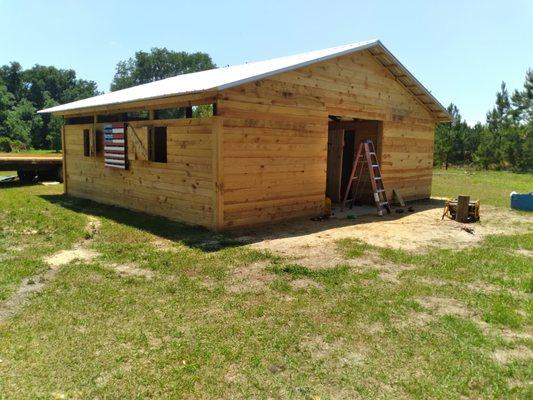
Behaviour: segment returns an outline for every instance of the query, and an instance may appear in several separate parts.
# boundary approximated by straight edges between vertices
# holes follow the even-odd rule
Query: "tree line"
[[[447,167],[451,165],[472,165],[481,167],[485,169],[511,169],[517,171],[533,171],[533,70],[529,69],[526,74],[523,88],[510,94],[504,81],[497,93],[494,108],[487,113],[485,124],[479,123],[471,126],[463,120],[456,105],[452,104],[447,108],[453,118],[452,122],[437,125],[435,136],[435,150],[434,165]]]
[[[99,94],[96,82],[77,78],[75,70],[69,69],[59,69],[53,66],[36,65],[31,68],[24,70],[19,62],[12,62],[0,67],[0,152],[21,151],[31,149],[51,149],[60,150],[61,146],[60,134],[63,118],[47,114],[37,114],[38,110],[94,96]],[[138,51],[134,56],[117,64],[116,71],[110,87],[111,92],[133,86],[186,73],[215,68],[216,66],[208,54],[199,52],[193,53],[171,51],[164,48],[153,48],[150,52]]]
[[[448,110],[453,118],[452,122],[437,125],[435,136],[435,165],[475,165],[485,168],[504,168],[523,171],[533,169],[533,70],[527,70],[523,89],[515,91],[510,95],[504,82],[497,94],[494,108],[488,112],[486,122],[471,126],[463,120],[456,105],[450,104]],[[77,78],[74,70],[38,65],[26,70],[17,62],[0,67],[0,151],[12,151],[30,149],[61,149],[60,132],[63,121],[60,117],[36,114],[37,110],[94,96],[99,94],[96,82]],[[216,68],[210,56],[200,52],[192,53],[171,51],[165,48],[153,48],[150,52],[138,51],[134,56],[117,64],[110,90],[114,91],[182,74]]]

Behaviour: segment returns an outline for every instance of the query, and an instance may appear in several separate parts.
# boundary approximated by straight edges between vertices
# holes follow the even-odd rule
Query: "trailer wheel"
[[[22,184],[29,184],[34,183],[37,175],[35,171],[19,170],[18,169],[17,174],[19,179]]]
[[[38,181],[43,182],[51,181],[55,181],[56,179],[56,174],[55,170],[47,170],[43,171],[38,171],[37,174]]]

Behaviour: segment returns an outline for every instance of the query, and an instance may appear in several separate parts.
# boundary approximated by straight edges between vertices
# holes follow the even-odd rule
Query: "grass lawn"
[[[472,169],[454,168],[449,168],[447,171],[443,169],[434,169],[433,176],[432,196],[456,198],[459,195],[469,195],[473,199],[481,199],[481,205],[486,204],[503,207],[509,207],[510,203],[510,193],[514,191],[521,193],[528,193],[533,192],[533,173],[527,173],[520,174],[504,171],[481,171]]]
[[[15,171],[1,171],[0,169],[0,177],[7,176],[16,176],[17,174],[17,172]]]
[[[62,267],[55,278],[16,315],[0,322],[0,399],[165,398],[241,398],[342,399],[369,398],[388,399],[531,398],[533,394],[533,300],[533,233],[489,237],[478,247],[461,250],[434,249],[424,254],[376,248],[352,239],[337,242],[344,260],[335,267],[311,269],[298,264],[296,260],[249,248],[233,238],[151,216],[61,196],[62,186],[10,186],[0,187],[0,301],[9,298],[23,279],[47,270],[44,257],[82,242],[98,254],[90,260],[70,262]],[[434,194],[454,196],[459,175],[473,197],[479,196],[487,204],[503,205],[510,186],[524,187],[527,176],[502,173],[463,175],[457,170],[435,173]],[[377,270],[354,267],[359,259],[369,257],[397,272],[391,280]],[[101,224],[97,232],[87,233],[87,223],[96,217]]]

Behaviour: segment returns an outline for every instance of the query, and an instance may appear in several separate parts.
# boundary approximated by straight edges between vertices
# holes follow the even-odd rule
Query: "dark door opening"
[[[343,121],[336,117],[337,120],[329,121],[328,138],[327,173],[326,196],[330,198],[333,203],[341,203],[346,191],[354,159],[359,145],[362,141],[370,139],[374,142],[379,160],[381,151],[381,138],[382,124],[380,121],[368,120],[357,120]],[[363,204],[372,204],[372,193],[369,181],[363,176],[358,187],[356,203]]]

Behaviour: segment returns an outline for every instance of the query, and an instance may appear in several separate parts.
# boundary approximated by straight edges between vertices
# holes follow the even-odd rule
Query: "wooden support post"
[[[469,209],[470,196],[466,196],[460,195],[458,198],[457,208],[456,215],[456,221],[459,222],[463,223],[468,221]]]
[[[97,148],[96,143],[96,129],[97,119],[97,115],[93,115],[93,126],[91,134],[90,143],[90,155],[94,157],[96,156],[96,152]]]
[[[192,106],[190,106],[185,108],[185,117],[188,118],[192,118],[193,116],[193,111]]]
[[[213,201],[213,227],[216,232],[222,229],[224,225],[224,192],[223,149],[223,119],[216,116],[212,118],[213,123],[212,128],[212,174],[214,196]]]
[[[66,140],[65,125],[63,124],[61,128],[62,150],[62,164],[61,169],[62,179],[64,187],[64,194],[68,194],[67,169],[67,161],[66,157],[67,155],[66,144]]]

